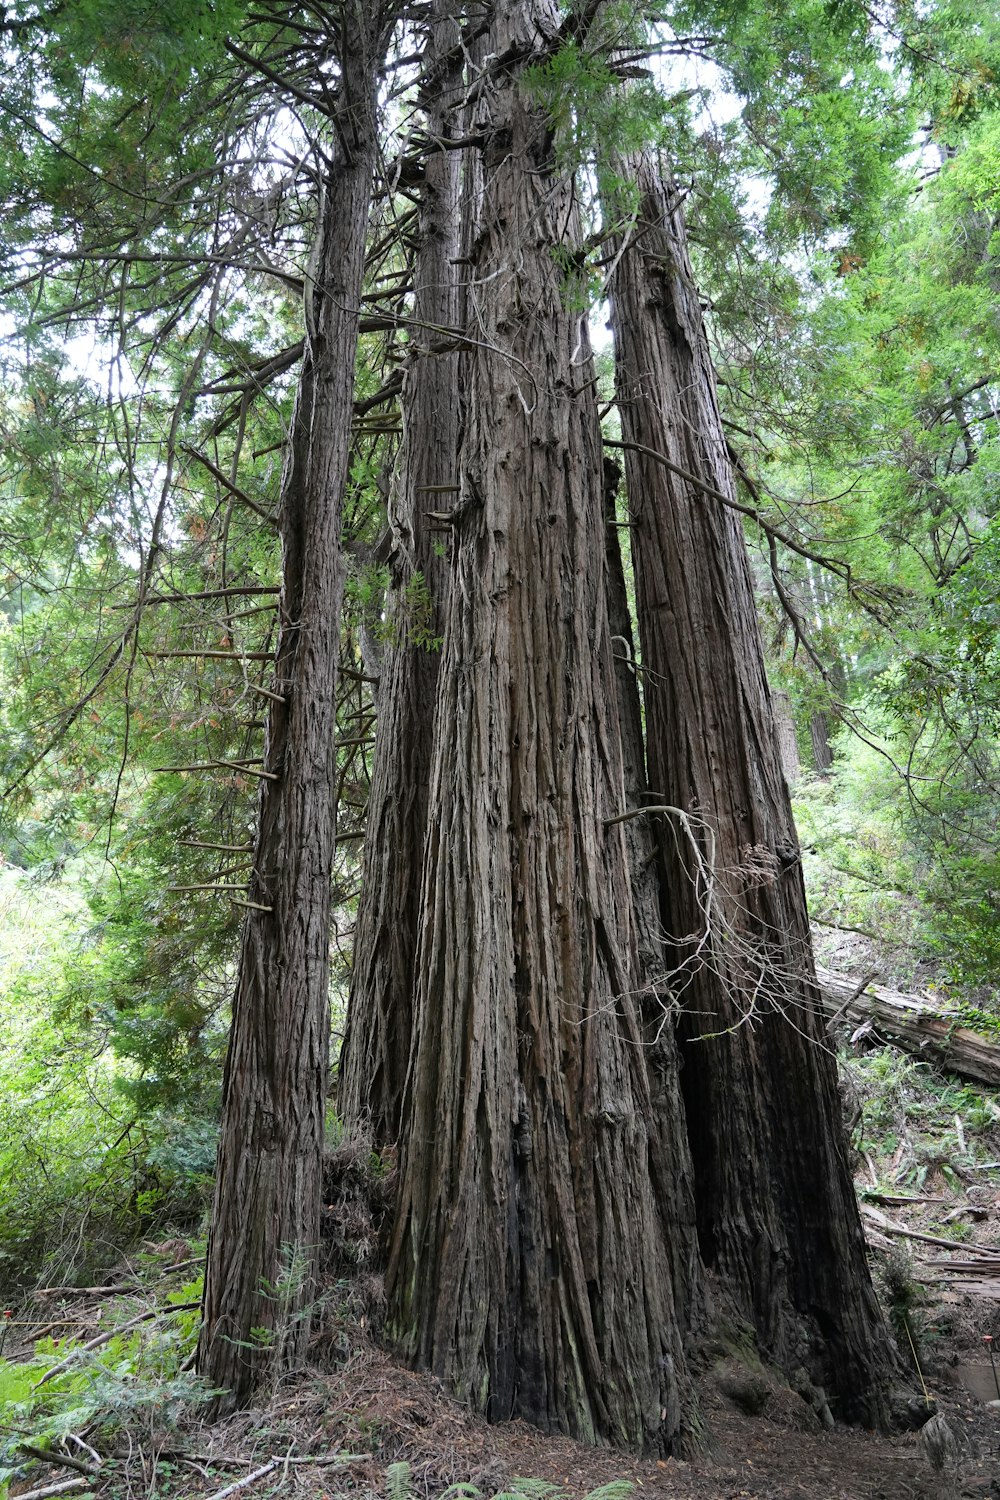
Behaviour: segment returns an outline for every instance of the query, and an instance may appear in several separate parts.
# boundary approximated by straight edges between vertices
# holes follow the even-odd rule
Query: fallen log
[[[994,1267],[1000,1268],[1000,1258],[992,1247],[980,1247],[972,1243],[955,1241],[941,1236],[910,1228],[896,1223],[869,1204],[861,1202],[860,1209],[863,1220],[872,1222],[887,1235],[900,1237],[920,1243],[951,1250],[958,1249],[981,1259],[973,1263],[977,1269],[981,1266],[989,1268],[988,1274],[995,1274]],[[936,1262],[936,1264],[947,1264],[947,1262]]]
[[[817,966],[817,973],[824,1010],[829,1021],[837,1020],[855,1027],[867,1024],[881,1037],[940,1069],[1000,1090],[1000,1044],[962,1024],[962,1016],[944,1004],[939,1006],[920,996],[896,991],[869,982],[859,990],[857,980]]]

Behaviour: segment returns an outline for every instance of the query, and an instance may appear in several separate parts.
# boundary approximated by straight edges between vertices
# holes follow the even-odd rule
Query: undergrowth
[[[213,1118],[178,1104],[147,1108],[135,1096],[136,1063],[118,1056],[111,1045],[106,955],[96,939],[92,941],[71,882],[34,880],[20,872],[0,869],[0,1298],[6,1300],[34,1281],[91,1281],[141,1237],[178,1225],[196,1225],[206,1205],[217,1140]]]
[[[540,1479],[519,1477],[512,1480],[508,1488],[495,1492],[484,1491],[470,1482],[459,1482],[451,1485],[441,1493],[439,1500],[568,1500],[568,1492],[558,1485]],[[386,1471],[386,1486],[387,1500],[413,1500],[414,1492],[412,1471],[409,1463],[402,1461],[389,1465]],[[619,1480],[607,1483],[588,1492],[582,1500],[624,1500],[634,1492],[635,1486],[631,1481]]]
[[[0,1359],[0,1500],[6,1500],[13,1480],[23,1480],[39,1460],[29,1450],[82,1457],[120,1441],[161,1445],[184,1416],[214,1394],[197,1375],[184,1368],[196,1340],[201,1278],[168,1294],[158,1314],[133,1328],[126,1324],[95,1349],[73,1341],[56,1342],[51,1336],[37,1340],[32,1357],[19,1362]]]
[[[860,1099],[860,1114],[853,1141],[876,1174],[877,1182],[919,1192],[935,1182],[955,1190],[961,1190],[963,1174],[974,1175],[986,1159],[995,1160],[1000,1149],[1000,1102],[993,1094],[943,1076],[928,1066],[888,1046],[846,1059],[854,1088]]]

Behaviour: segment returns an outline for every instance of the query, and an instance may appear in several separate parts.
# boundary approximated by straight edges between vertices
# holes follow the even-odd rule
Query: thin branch
[[[181,444],[182,451],[194,458],[232,495],[272,527],[277,526],[277,517],[273,512],[267,511],[223,473],[208,456],[189,444]]]
[[[147,1321],[158,1321],[179,1312],[199,1309],[202,1304],[198,1301],[172,1305],[166,1309],[145,1312],[124,1323],[103,1332],[86,1343],[75,1348],[61,1360],[49,1368],[33,1386],[32,1390],[37,1390],[66,1369],[80,1356],[105,1344],[115,1337],[128,1331]]]

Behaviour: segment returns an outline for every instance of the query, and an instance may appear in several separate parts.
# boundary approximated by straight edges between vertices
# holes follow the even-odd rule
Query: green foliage
[[[268,1326],[253,1331],[260,1346],[283,1351],[293,1337],[295,1329],[311,1319],[316,1305],[303,1303],[303,1291],[312,1281],[312,1259],[298,1246],[282,1245],[279,1273],[273,1282],[265,1280],[261,1285],[261,1290],[271,1306],[271,1316]]]
[[[688,95],[666,96],[647,75],[631,81],[627,86],[609,62],[601,44],[605,38],[624,50],[632,43],[641,49],[646,38],[641,27],[637,27],[635,7],[625,2],[602,6],[595,34],[585,47],[573,41],[566,42],[543,64],[530,67],[524,75],[524,85],[550,118],[560,162],[571,169],[592,161],[606,197],[606,188],[619,189],[623,185],[615,170],[619,158],[662,138],[665,124],[678,111],[684,112]]]
[[[140,1059],[112,1051],[114,1004],[109,994],[115,971],[93,929],[81,928],[81,900],[66,895],[72,884],[43,886],[11,871],[0,873],[0,891],[10,949],[21,948],[22,967],[18,968],[9,952],[0,990],[0,1285],[15,1286],[43,1271],[48,1278],[70,1280],[106,1265],[119,1246],[170,1221],[200,1216],[214,1159],[217,1064],[181,1100],[176,1077],[171,1087],[157,1088],[143,1075]],[[147,1041],[146,1063],[155,1063],[156,1036]]]
[[[33,1358],[20,1364],[0,1360],[0,1496],[6,1496],[9,1482],[24,1474],[26,1463],[21,1443],[50,1448],[71,1434],[87,1431],[96,1442],[140,1430],[147,1439],[152,1434],[167,1437],[185,1413],[213,1395],[198,1377],[180,1368],[194,1344],[197,1318],[178,1314],[116,1335],[99,1348],[89,1352],[71,1343],[57,1348],[51,1339],[40,1340]],[[66,1368],[41,1385],[45,1373],[73,1355]]]
[[[488,1500],[567,1500],[568,1493],[557,1484],[535,1478],[514,1478],[510,1488],[493,1494]],[[411,1466],[405,1460],[388,1465],[386,1472],[387,1500],[409,1500],[413,1493]],[[634,1483],[624,1480],[615,1480],[588,1492],[582,1500],[625,1500],[635,1491]],[[488,1495],[470,1482],[459,1482],[449,1486],[441,1495],[440,1500],[486,1500]]]
[[[403,1460],[389,1465],[386,1470],[387,1500],[408,1500],[412,1490],[411,1470],[410,1465]]]
[[[817,919],[849,928],[891,934],[893,942],[908,944],[915,959],[930,961],[953,985],[992,985],[1000,962],[1000,926],[994,893],[1000,888],[1000,851],[996,838],[997,779],[993,749],[965,741],[964,756],[938,715],[907,707],[904,694],[893,689],[891,713],[874,697],[863,701],[859,713],[865,738],[845,732],[838,738],[838,758],[830,777],[799,786],[794,807],[804,848],[803,863],[812,912]]]
[[[954,1188],[960,1187],[952,1166],[956,1160],[973,1162],[981,1155],[994,1156],[993,1136],[1000,1124],[1000,1102],[993,1094],[948,1079],[888,1046],[854,1056],[850,1063],[851,1079],[861,1099],[861,1141],[877,1155],[892,1160],[894,1183],[920,1192],[937,1172]],[[960,1122],[962,1147],[956,1122]]]
[[[834,709],[857,738],[839,740],[840,764],[828,787],[804,789],[801,800],[816,916],[850,926],[907,933],[919,956],[936,957],[951,981],[968,985],[993,984],[1000,958],[998,807],[1000,803],[1000,605],[996,483],[1000,454],[995,385],[1000,248],[996,227],[1000,114],[985,100],[949,132],[947,150],[929,146],[922,152],[923,180],[868,254],[842,252],[833,268],[812,268],[820,293],[796,312],[790,364],[780,375],[788,404],[770,418],[768,488],[786,528],[790,519],[813,553],[832,560],[828,571],[788,550],[777,559],[778,580],[800,613],[792,629],[774,588],[766,608],[777,673],[801,717]]]
[[[410,574],[400,587],[394,589],[390,569],[385,566],[366,565],[349,572],[345,587],[345,620],[347,625],[368,630],[373,639],[381,644],[404,644],[432,652],[440,650],[441,638],[435,631],[437,603],[422,572],[418,570]]]
[[[625,80],[610,63],[604,46],[627,50],[634,45],[641,55],[647,37],[634,6],[627,1],[603,5],[586,46],[568,40],[545,61],[524,71],[523,86],[551,120],[555,157],[563,169],[577,174],[585,216],[595,229],[592,242],[585,246],[564,244],[552,246],[552,254],[563,276],[565,305],[580,312],[595,304],[603,293],[606,267],[601,253],[613,228],[628,223],[638,205],[637,189],[622,166],[629,154],[661,143],[671,135],[688,134],[691,89],[668,95],[645,70]]]

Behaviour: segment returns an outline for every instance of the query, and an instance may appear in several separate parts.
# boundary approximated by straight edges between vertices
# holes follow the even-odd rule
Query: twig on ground
[[[128,1331],[146,1321],[157,1320],[175,1313],[200,1308],[200,1302],[189,1302],[170,1306],[165,1309],[148,1311],[114,1328],[107,1330],[93,1339],[69,1352],[66,1357],[50,1367],[34,1385],[31,1389],[36,1390],[67,1368],[78,1356],[91,1351],[109,1341],[117,1335]]]
[[[24,1492],[19,1496],[17,1500],[46,1500],[51,1497],[74,1493],[90,1488],[89,1480],[84,1478],[74,1478]]]
[[[101,1464],[87,1463],[81,1460],[38,1445],[23,1441],[20,1446],[23,1451],[44,1462],[56,1466],[66,1467],[90,1476],[95,1476],[101,1472]]]

